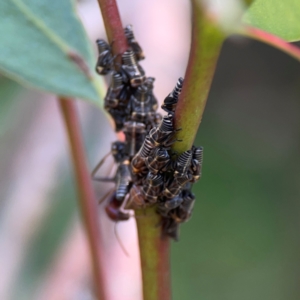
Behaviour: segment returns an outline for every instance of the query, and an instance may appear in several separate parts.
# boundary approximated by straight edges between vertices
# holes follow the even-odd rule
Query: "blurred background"
[[[194,188],[197,199],[192,219],[181,227],[180,241],[172,244],[172,282],[174,299],[237,300],[259,299],[264,300],[295,300],[300,298],[299,278],[300,226],[300,185],[300,141],[300,65],[293,59],[273,48],[235,35],[226,41],[221,52],[203,120],[195,144],[204,146],[204,163],[202,180]],[[58,105],[53,95],[26,89],[4,77],[0,77],[0,269],[0,299],[75,299],[81,300],[92,299],[89,256],[77,206],[77,199],[65,130]],[[147,75],[156,77],[155,93],[160,101],[171,91],[178,77],[184,75],[188,57],[190,41],[190,9],[188,0],[124,1],[119,1],[123,24],[132,24],[137,39],[145,51],[146,60],[141,63]],[[141,284],[134,219],[117,225],[118,234],[131,257],[125,257],[114,234],[115,224],[107,219],[100,204],[99,216],[104,238],[107,272],[110,282],[111,299],[141,299]],[[78,101],[90,170],[109,151],[111,143],[116,137],[107,118],[96,107]],[[105,37],[97,0],[78,1],[78,11],[92,43],[98,38]],[[99,198],[106,192],[106,187],[94,184]]]

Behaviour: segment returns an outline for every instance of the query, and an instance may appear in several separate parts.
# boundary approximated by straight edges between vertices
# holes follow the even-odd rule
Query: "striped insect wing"
[[[183,84],[183,78],[180,77],[177,82],[176,85],[171,93],[165,98],[161,108],[168,113],[174,113],[175,111],[179,96],[181,92]]]
[[[137,87],[142,84],[145,80],[146,78],[145,73],[141,66],[139,65],[138,64],[133,51],[125,51],[122,56],[122,60],[123,64],[122,63],[122,68],[128,79],[132,87]]]
[[[112,70],[112,66],[113,60],[111,49],[107,42],[102,39],[99,39],[96,41],[97,45],[99,54],[95,70],[100,75],[104,75],[108,74],[108,72]]]
[[[127,25],[124,30],[125,35],[127,39],[128,44],[133,52],[134,52],[136,59],[139,61],[145,58],[143,51],[141,47],[137,41],[136,42],[135,37],[133,31],[133,26],[131,25]]]

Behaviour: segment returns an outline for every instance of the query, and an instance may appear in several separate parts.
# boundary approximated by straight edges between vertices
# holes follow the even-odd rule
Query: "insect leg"
[[[92,172],[91,174],[92,178],[94,177],[96,173],[101,167],[107,158],[111,153],[111,150],[110,152],[106,154],[96,166]]]

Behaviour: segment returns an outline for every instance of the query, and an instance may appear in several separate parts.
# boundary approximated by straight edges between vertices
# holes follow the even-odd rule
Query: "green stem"
[[[161,226],[158,226],[160,219],[154,208],[147,208],[145,217],[144,210],[136,210],[140,253],[143,283],[143,290],[144,300],[167,300],[171,299],[170,279],[169,254],[169,239],[167,238],[161,239]],[[117,6],[115,0],[98,0],[99,5],[101,10],[109,42],[113,43],[113,47],[114,54],[119,54],[124,52],[128,47]]]
[[[65,123],[70,144],[71,151],[79,197],[80,210],[81,210],[83,222],[86,232],[92,260],[92,264],[94,281],[97,298],[99,300],[103,300],[108,299],[107,292],[107,285],[105,281],[106,276],[103,267],[104,263],[103,251],[101,251],[101,243],[99,226],[98,222],[97,203],[93,190],[90,174],[87,167],[83,142],[80,132],[79,120],[76,109],[74,100],[64,98],[60,98],[59,101]]]
[[[205,15],[200,5],[198,0],[192,0],[192,41],[188,65],[186,71],[184,84],[179,99],[175,113],[175,127],[183,129],[178,132],[177,136],[182,142],[174,144],[173,149],[180,153],[185,151],[191,148],[194,142],[195,137],[202,118],[206,103],[211,84],[220,50],[225,36],[213,21]]]
[[[155,207],[151,207],[144,210],[136,210],[136,218],[140,248],[140,252],[143,284],[143,300],[171,300],[170,270],[170,240],[166,237],[162,238],[160,222],[162,218],[155,212]]]

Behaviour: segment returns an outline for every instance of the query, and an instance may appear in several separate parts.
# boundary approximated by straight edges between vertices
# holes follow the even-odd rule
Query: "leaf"
[[[290,42],[300,40],[300,0],[256,0],[250,7],[246,13],[243,18],[243,22],[273,34],[282,38]]]
[[[101,81],[95,74],[93,65],[95,60],[91,47],[81,23],[77,17],[72,3],[68,0],[41,1],[37,0],[7,0],[0,2],[0,34],[1,38],[0,49],[0,72],[23,84],[38,88],[61,96],[76,97],[89,100],[100,105]]]

